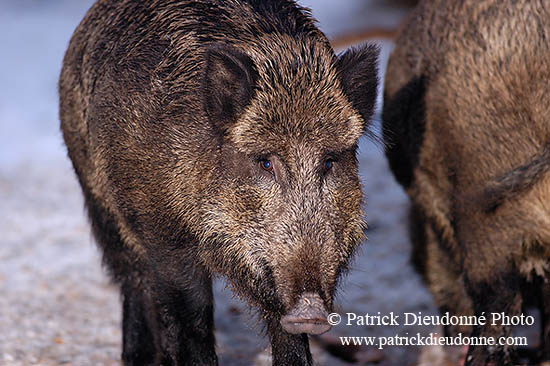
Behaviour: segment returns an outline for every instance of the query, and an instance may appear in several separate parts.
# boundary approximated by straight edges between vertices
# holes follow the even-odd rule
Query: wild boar
[[[388,66],[384,92],[383,133],[387,146],[386,153],[393,173],[412,200],[411,227],[415,262],[426,280],[441,310],[457,314],[487,315],[503,312],[511,316],[519,314],[525,302],[540,304],[542,322],[542,360],[550,360],[550,152],[550,7],[544,1],[448,0],[422,0],[402,27]],[[511,365],[514,358],[514,347],[506,345],[469,347],[466,365]],[[486,326],[474,326],[471,335],[479,337],[502,337],[510,334],[510,326],[488,322]],[[451,333],[464,329],[447,329]]]
[[[316,26],[309,12],[291,0],[271,1],[249,0],[216,1],[212,0],[100,0],[92,7],[74,33],[65,57],[59,83],[61,129],[76,173],[82,188],[93,232],[103,252],[103,261],[121,290],[123,305],[123,360],[126,365],[217,365],[214,347],[212,275],[224,275],[237,294],[251,303],[265,320],[275,365],[311,365],[307,334],[319,334],[331,328],[325,317],[333,306],[333,297],[340,277],[364,235],[361,188],[357,170],[356,150],[358,138],[366,131],[375,103],[377,83],[377,48],[368,44],[336,56],[324,34]]]

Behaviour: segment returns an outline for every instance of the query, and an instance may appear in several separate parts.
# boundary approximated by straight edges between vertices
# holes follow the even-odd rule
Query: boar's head
[[[350,258],[363,238],[364,222],[361,208],[362,196],[356,156],[357,142],[366,129],[375,103],[377,83],[377,49],[371,45],[353,49],[337,58],[328,47],[306,40],[289,39],[268,40],[250,49],[224,45],[213,46],[207,51],[202,92],[206,114],[218,141],[216,179],[202,208],[204,215],[201,251],[201,258],[210,270],[225,275],[237,292],[279,320],[285,330],[291,333],[322,333],[330,328],[326,322],[327,312],[331,311],[336,285]]]

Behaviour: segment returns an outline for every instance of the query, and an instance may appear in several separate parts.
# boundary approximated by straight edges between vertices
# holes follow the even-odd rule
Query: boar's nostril
[[[281,319],[281,323],[284,330],[289,333],[295,334],[299,334],[303,333],[315,335],[321,334],[326,332],[331,329],[331,325],[327,321],[326,317],[314,317],[308,318],[286,315]]]
[[[286,315],[281,318],[281,324],[284,330],[290,333],[295,334],[305,333],[310,334],[321,334],[326,332],[331,329],[331,325],[328,324],[327,317],[328,313],[322,300],[319,295],[312,293],[304,293],[299,299],[293,309]]]

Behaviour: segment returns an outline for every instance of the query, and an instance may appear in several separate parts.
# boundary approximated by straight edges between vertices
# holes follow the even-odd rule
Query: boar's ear
[[[205,109],[209,119],[214,127],[223,131],[227,126],[228,123],[235,121],[249,103],[253,96],[254,92],[254,88],[257,78],[257,72],[252,60],[244,53],[228,45],[216,45],[211,47],[207,50],[202,92]]]
[[[365,123],[364,129],[367,129],[367,124],[371,117],[376,100],[378,83],[378,70],[377,65],[379,50],[378,46],[370,44],[366,44],[358,48],[352,48],[340,55],[336,64],[343,90],[355,109],[360,113]]]

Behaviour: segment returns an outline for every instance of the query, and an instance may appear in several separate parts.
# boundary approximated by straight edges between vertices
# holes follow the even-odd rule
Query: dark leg
[[[85,194],[93,231],[98,243],[103,250],[103,260],[115,282],[120,284],[123,297],[123,350],[122,357],[126,366],[143,365],[171,366],[196,365],[218,365],[214,347],[215,343],[213,328],[213,299],[211,278],[204,268],[197,264],[199,259],[191,255],[193,249],[183,248],[180,244],[177,249],[159,245],[156,249],[153,256],[133,251],[131,246],[124,244],[117,227],[115,218],[89,194]]]
[[[515,347],[502,342],[504,338],[511,336],[511,326],[504,325],[500,319],[493,322],[493,314],[504,314],[509,317],[520,315],[522,310],[522,296],[524,288],[524,282],[523,275],[519,272],[517,264],[523,257],[523,240],[522,229],[515,226],[520,224],[515,218],[514,213],[501,210],[497,213],[489,214],[481,212],[471,205],[465,205],[457,204],[456,227],[457,239],[462,252],[464,280],[466,289],[472,301],[474,313],[478,319],[483,316],[487,319],[484,325],[474,325],[472,331],[472,337],[477,339],[494,340],[495,345],[470,345],[466,359],[466,366],[512,366],[517,359]]]
[[[214,366],[218,364],[215,348],[215,339],[213,329],[213,299],[211,278],[205,271],[194,268],[187,270],[183,266],[180,272],[186,275],[185,286],[176,286],[172,283],[157,284],[155,295],[158,312],[157,316],[160,332],[159,337],[163,354],[162,365],[181,366],[186,365],[205,365]]]
[[[493,279],[489,282],[467,280],[467,286],[473,299],[475,312],[477,317],[484,315],[487,319],[486,325],[473,326],[472,337],[488,339],[489,337],[493,338],[497,343],[493,346],[475,345],[469,347],[466,359],[466,366],[504,366],[513,365],[516,358],[514,347],[506,345],[500,345],[498,342],[501,337],[509,337],[511,333],[511,327],[503,325],[499,321],[493,326],[492,321],[492,313],[504,313],[508,316],[513,316],[521,314],[521,303],[520,278],[514,273],[509,272],[507,273],[497,272],[494,267]]]
[[[307,334],[301,334],[297,335],[288,333],[283,330],[278,319],[272,318],[268,322],[268,330],[272,348],[273,366],[312,366],[312,359],[309,347],[309,342]]]
[[[124,365],[128,366],[139,365],[154,365],[159,363],[156,359],[158,346],[155,342],[152,331],[155,327],[155,323],[151,324],[151,320],[147,318],[147,314],[151,314],[153,310],[148,302],[140,291],[127,287],[122,289],[123,295],[123,346],[122,357]]]

